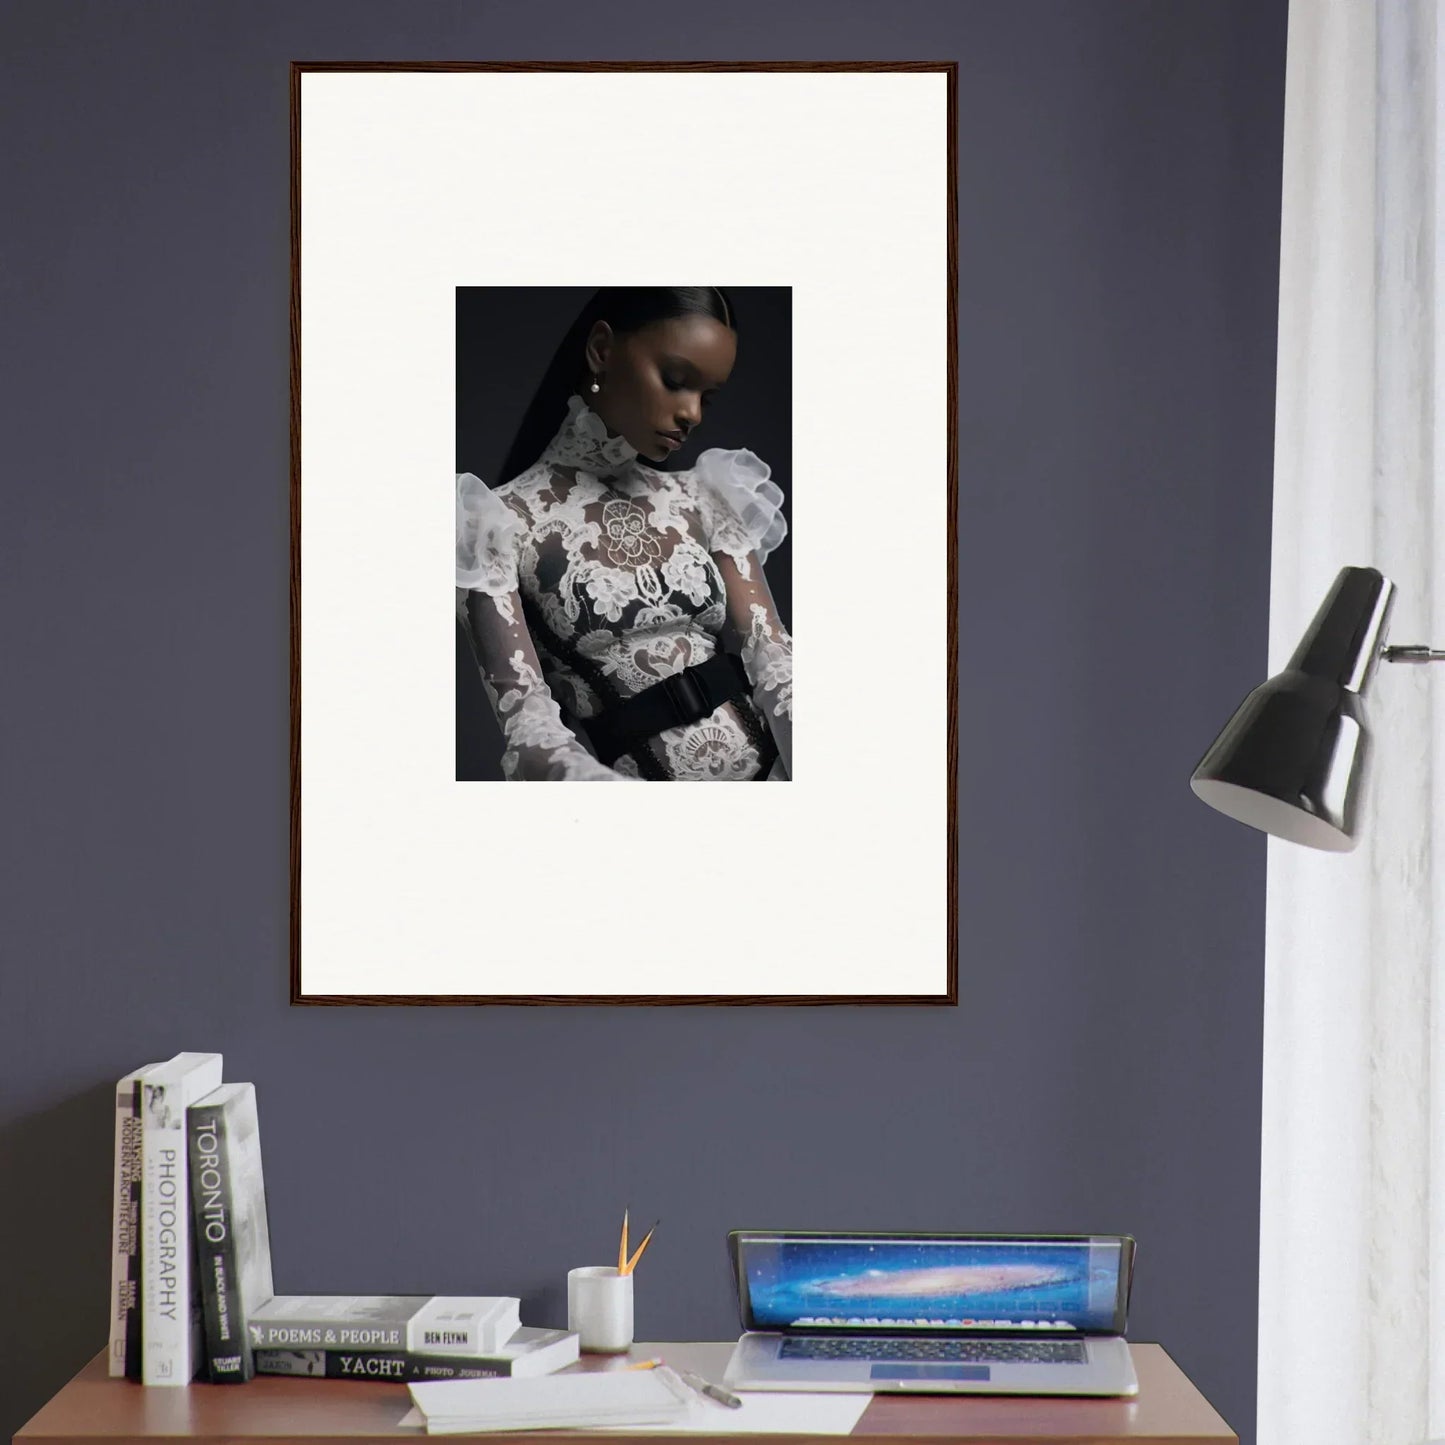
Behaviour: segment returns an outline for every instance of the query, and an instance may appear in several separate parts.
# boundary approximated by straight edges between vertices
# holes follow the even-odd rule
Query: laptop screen
[[[1127,1236],[874,1235],[739,1231],[729,1235],[744,1329],[874,1333],[928,1331],[1042,1334],[1124,1332],[1135,1242]]]

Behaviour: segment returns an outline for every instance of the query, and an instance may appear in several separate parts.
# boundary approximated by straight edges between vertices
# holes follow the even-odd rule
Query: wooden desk
[[[280,1440],[299,1445],[325,1440],[342,1445],[396,1445],[400,1440],[426,1441],[424,1431],[397,1428],[410,1403],[404,1385],[267,1377],[242,1386],[193,1385],[185,1389],[149,1388],[107,1378],[104,1354],[98,1355],[14,1436],[15,1445],[149,1445],[181,1439],[205,1445],[267,1445]],[[1141,1393],[1133,1400],[933,1396],[874,1396],[851,1435],[880,1445],[934,1445],[944,1441],[1000,1445],[1238,1445],[1237,1437],[1159,1345],[1132,1344]],[[720,1379],[732,1346],[728,1344],[637,1344],[635,1358],[662,1357]],[[621,1430],[589,1433],[554,1431],[472,1437],[504,1445],[563,1445],[629,1438]],[[838,1440],[833,1435],[727,1435],[725,1419],[717,1436],[690,1434],[687,1439],[706,1442],[747,1440],[785,1445]],[[625,1360],[587,1360],[588,1368],[617,1368]]]

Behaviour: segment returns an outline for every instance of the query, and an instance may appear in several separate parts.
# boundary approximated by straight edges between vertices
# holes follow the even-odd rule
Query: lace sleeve
[[[747,573],[743,572],[730,554],[713,554],[726,587],[727,629],[740,647],[742,661],[752,688],[752,697],[770,726],[787,779],[793,776],[791,737],[792,705],[792,640],[780,619],[757,554],[751,556]]]
[[[711,449],[700,454],[695,470],[699,508],[712,553],[726,588],[727,628],[740,650],[755,702],[769,723],[787,778],[793,775],[791,743],[792,641],[779,616],[761,564],[786,536],[787,526],[781,510],[783,492],[770,478],[770,467],[751,451]]]
[[[522,617],[517,578],[517,557],[525,531],[525,517],[470,473],[457,476],[457,614],[466,631],[480,669],[483,684],[507,746],[501,759],[503,774],[509,780],[634,781],[600,763],[564,724],[560,709],[544,681],[533,641]]]
[[[712,552],[729,555],[744,578],[751,576],[750,553],[763,563],[786,535],[787,525],[782,513],[783,492],[771,479],[770,466],[749,449],[729,450],[714,448],[700,453],[692,473],[700,512]]]

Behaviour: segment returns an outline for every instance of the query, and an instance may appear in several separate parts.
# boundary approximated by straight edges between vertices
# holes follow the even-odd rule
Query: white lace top
[[[571,396],[565,421],[534,465],[493,491],[470,472],[456,476],[456,595],[506,747],[501,766],[507,779],[609,781],[786,779],[791,776],[792,644],[774,605],[761,565],[786,534],[781,491],[770,479],[770,468],[749,450],[709,449],[686,471],[654,471],[622,436],[612,436],[580,395]],[[705,661],[730,642],[741,657],[752,692],[724,704],[703,720],[666,729],[607,768],[582,741],[586,719],[688,666]]]

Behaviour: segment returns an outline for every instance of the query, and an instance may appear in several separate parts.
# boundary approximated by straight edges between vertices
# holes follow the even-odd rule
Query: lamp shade
[[[1357,808],[1364,784],[1370,744],[1362,696],[1379,660],[1395,585],[1373,568],[1344,567],[1284,670],[1251,691],[1195,768],[1190,786],[1201,799],[1224,814],[1284,839],[1327,851],[1344,852],[1355,847]]]

